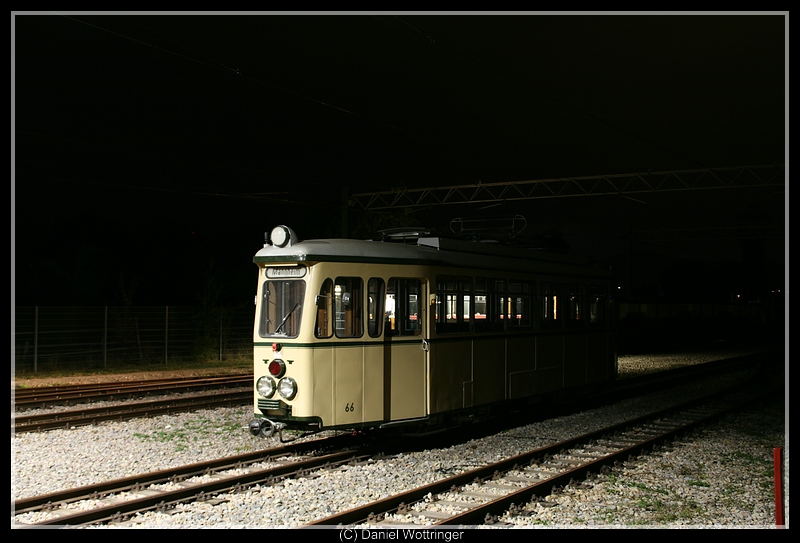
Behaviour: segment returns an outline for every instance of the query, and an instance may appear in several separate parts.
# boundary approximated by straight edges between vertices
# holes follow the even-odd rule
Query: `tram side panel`
[[[470,407],[507,399],[506,382],[506,340],[502,337],[477,337],[472,341],[473,349],[472,363],[473,367],[472,396],[472,404],[463,407]]]
[[[560,331],[542,333],[535,335],[536,377],[531,394],[541,394],[562,389],[564,385],[564,364],[565,342],[567,338]]]
[[[465,388],[471,393],[469,399],[471,403],[472,379],[472,356],[471,341],[469,337],[449,337],[443,338],[439,336],[436,341],[432,343],[430,357],[430,378],[431,414],[461,409],[465,406]]]
[[[320,416],[324,427],[358,425],[424,417],[426,412],[425,360],[418,354],[421,350],[418,344],[394,345],[392,349],[393,355],[386,353],[383,345],[372,341],[372,344],[339,344],[335,347],[313,349],[313,370],[303,378],[311,385],[313,405],[308,407],[308,412]],[[299,403],[293,406],[296,416],[303,416],[306,412]]]
[[[340,344],[335,348],[315,349],[314,387],[315,411],[322,414],[324,426],[339,426],[358,425],[388,420],[384,396],[385,392],[384,379],[383,349],[381,345],[373,342],[373,344]]]
[[[311,371],[307,374],[308,384],[311,390],[311,396],[313,403],[308,412],[321,417],[323,426],[333,425],[335,374],[335,348],[317,348],[312,350],[312,356]]]
[[[426,361],[420,338],[406,341],[392,341],[390,350],[383,359],[384,367],[384,376],[388,377],[387,381],[383,383],[385,411],[384,416],[385,421],[392,421],[424,417],[427,413]]]
[[[342,342],[336,349],[332,349],[333,356],[331,357],[332,369],[331,368],[333,388],[328,410],[331,414],[330,425],[338,426],[343,425],[356,425],[363,422],[364,404],[364,348],[360,345],[351,345]]]
[[[581,330],[569,330],[569,333],[564,335],[564,369],[563,373],[564,379],[563,387],[569,388],[582,386],[588,384],[588,375],[587,366],[589,362],[588,357],[588,340],[585,332]]]
[[[534,337],[529,335],[510,336],[506,341],[507,345],[507,358],[506,362],[507,372],[504,376],[507,380],[507,399],[513,399],[521,398],[535,393],[537,377],[536,366],[537,354]]]
[[[564,388],[565,358],[565,343],[567,339],[563,333],[550,333],[536,335],[522,334],[505,338],[499,337],[444,337],[434,343],[431,354],[431,414],[482,405],[555,391]],[[571,365],[580,369],[579,376],[584,384],[586,377],[586,341],[585,337],[575,343],[570,352],[581,352],[582,356]]]
[[[362,363],[363,385],[362,398],[363,406],[362,421],[365,422],[385,420],[384,388],[383,384],[385,376],[385,370],[383,362],[383,349],[382,345],[374,344],[364,346]]]

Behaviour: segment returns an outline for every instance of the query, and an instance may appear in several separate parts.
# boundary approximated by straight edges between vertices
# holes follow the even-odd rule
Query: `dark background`
[[[345,195],[383,190],[639,172],[784,164],[788,137],[788,15],[392,15],[374,15],[136,15],[15,15],[12,25],[12,305],[115,305],[252,304],[257,278],[252,256],[263,245],[263,232],[287,223],[304,239],[341,236]],[[721,301],[745,289],[754,297],[785,285],[786,237],[772,234],[754,240],[735,235],[646,242],[636,233],[659,229],[720,229],[762,224],[783,233],[788,205],[783,189],[759,187],[620,196],[544,199],[498,205],[466,205],[367,214],[351,207],[345,235],[370,238],[378,227],[417,223],[446,230],[451,218],[485,215],[525,215],[530,235],[563,241],[576,253],[613,268],[625,285],[628,299]]]

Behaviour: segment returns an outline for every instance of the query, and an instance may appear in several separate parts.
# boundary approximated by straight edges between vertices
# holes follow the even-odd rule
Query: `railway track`
[[[484,524],[514,526],[513,517],[526,514],[525,504],[548,495],[555,488],[573,484],[595,473],[605,472],[621,463],[731,412],[775,393],[775,389],[756,391],[749,388],[740,388],[734,393],[727,391],[683,405],[653,413],[513,457],[381,500],[312,522],[308,526],[326,525],[371,528],[420,528],[440,526],[466,526]]]
[[[665,411],[661,411],[520,455],[373,503],[312,522],[308,525],[344,525],[421,527],[439,525],[470,525],[498,521],[499,516],[536,496],[624,460],[670,438],[714,419],[759,397],[751,387],[724,398],[718,395]],[[180,503],[205,500],[224,500],[224,495],[258,485],[276,484],[287,477],[313,477],[343,464],[374,462],[384,452],[391,454],[390,445],[384,443],[380,449],[368,445],[348,447],[333,453],[308,456],[308,444],[301,444],[214,461],[17,501],[14,505],[16,525],[25,524],[29,513],[47,511],[48,519],[32,521],[33,525],[74,525],[96,523],[123,522],[144,511],[169,509]],[[317,449],[327,442],[314,442]]]
[[[173,468],[18,500],[13,503],[15,527],[59,525],[76,525],[120,521],[143,511],[164,509],[183,502],[211,499],[223,493],[259,484],[276,484],[286,477],[306,476],[316,469],[366,460],[371,454],[362,452],[359,440],[350,435],[339,435],[331,437],[291,444],[280,447]],[[18,520],[29,514],[47,512],[48,519],[29,524]],[[335,449],[329,453],[318,454],[320,450]]]
[[[170,379],[161,379],[138,381],[105,383],[51,387],[14,388],[12,398],[12,410],[20,411],[28,409],[75,405],[100,401],[113,401],[184,392],[192,392],[222,388],[251,387],[253,378],[251,374],[244,375]]]
[[[112,420],[129,420],[135,418],[221,407],[245,405],[252,401],[252,375],[238,375],[197,378],[160,379],[113,383],[20,389],[15,389],[11,427],[13,433],[18,433],[77,427]],[[73,410],[56,410],[45,413],[23,414],[28,410],[77,405]],[[131,402],[132,399],[181,393],[182,396],[141,402]],[[99,407],[87,407],[97,402],[119,402]],[[203,395],[203,391],[218,391]],[[222,389],[235,389],[226,392]]]
[[[12,433],[18,433],[70,428],[106,421],[119,421],[142,417],[149,417],[166,414],[240,405],[246,405],[252,402],[252,392],[249,387],[242,390],[203,395],[142,402],[128,402],[102,407],[88,408],[32,415],[12,415]]]
[[[12,416],[12,432],[17,433],[69,428],[112,420],[122,420],[210,408],[244,405],[252,401],[252,375],[238,375],[197,378],[159,379],[125,382],[16,389],[12,407],[16,414]],[[703,374],[717,371],[721,368],[738,366],[744,368],[754,365],[758,359],[755,354],[731,359],[721,360],[691,367],[680,368],[619,381],[595,398],[609,397],[624,394],[625,390],[641,391],[649,387],[653,389],[682,380],[696,378]],[[130,404],[128,400],[151,396],[184,393],[240,387],[241,391],[136,403]],[[79,407],[73,410],[31,415],[18,414],[27,410],[51,408],[57,406],[79,406],[103,401],[121,403],[99,407]]]

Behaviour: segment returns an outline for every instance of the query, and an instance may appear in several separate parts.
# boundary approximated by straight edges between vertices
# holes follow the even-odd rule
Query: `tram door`
[[[428,355],[426,285],[422,280],[414,278],[390,278],[386,285],[384,331],[384,420],[396,420],[421,417],[426,416],[427,386],[427,359]]]

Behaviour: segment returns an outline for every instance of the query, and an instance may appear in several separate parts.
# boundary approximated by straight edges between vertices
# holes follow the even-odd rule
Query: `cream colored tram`
[[[250,424],[251,434],[266,436],[283,427],[311,431],[443,422],[448,417],[464,417],[508,404],[566,390],[584,389],[615,378],[617,363],[610,279],[606,270],[588,267],[564,256],[503,246],[432,237],[423,232],[402,236],[403,242],[336,239],[299,241],[290,227],[278,226],[254,258],[259,274],[254,333],[254,419]]]

